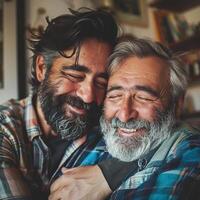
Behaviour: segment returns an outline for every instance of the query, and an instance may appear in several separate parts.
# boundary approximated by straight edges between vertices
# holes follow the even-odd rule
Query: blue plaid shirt
[[[156,151],[153,152],[146,164],[141,166],[138,162],[148,157],[146,156],[138,161],[136,161],[136,169],[134,164],[133,169],[128,176],[123,178],[120,187],[115,190],[108,199],[111,200],[179,200],[199,200],[200,198],[200,135],[196,133],[192,133],[189,129],[190,128],[181,126],[174,132],[168,140],[163,142]],[[77,151],[73,158],[67,161],[64,165],[67,167],[72,167],[82,165],[94,164],[105,158],[110,158],[111,156],[107,154],[103,138],[92,151],[78,159],[76,158],[80,154],[82,150]],[[116,172],[115,176],[120,176],[120,172]],[[111,166],[110,170],[112,170]]]
[[[156,152],[151,159],[143,169],[136,171],[132,172],[126,180],[122,183],[120,187],[113,192],[109,199],[112,200],[123,200],[121,199],[132,200],[200,200],[200,135],[196,134],[192,134],[189,130],[185,129],[180,129],[172,134],[171,138],[163,143]]]

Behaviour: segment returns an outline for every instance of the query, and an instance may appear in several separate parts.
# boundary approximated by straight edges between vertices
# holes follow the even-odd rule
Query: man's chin
[[[147,141],[145,142],[135,137],[117,136],[117,135],[115,136],[104,136],[107,147],[108,152],[114,157],[120,160],[125,162],[129,162],[133,161],[137,159],[141,156],[148,152],[149,146],[149,140],[147,143]]]
[[[83,137],[84,134],[83,133],[79,134],[81,133],[74,134],[76,133],[72,134],[68,132],[64,132],[60,131],[57,135],[63,139],[67,140],[68,141],[73,141],[78,139],[82,137]]]
[[[54,132],[56,133],[58,137],[60,137],[64,139],[70,140],[74,140],[81,137],[84,133],[87,128],[87,124],[85,120],[84,120],[79,117],[75,117],[73,118],[68,116],[66,117],[62,115],[62,116],[59,117],[57,116],[53,118],[52,116],[51,121],[49,124]],[[59,118],[56,118],[57,117]]]

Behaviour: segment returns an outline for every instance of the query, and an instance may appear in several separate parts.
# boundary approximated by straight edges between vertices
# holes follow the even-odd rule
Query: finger
[[[83,167],[78,166],[80,167],[68,168],[62,167],[61,170],[63,174],[67,174],[65,173],[71,174],[75,173],[77,170],[81,170]]]
[[[102,173],[99,167],[97,166],[99,165],[93,165],[89,166],[85,166],[74,168],[74,171],[71,171],[72,175],[73,173],[73,178],[79,179],[83,178],[84,179],[89,179],[91,177],[95,177],[100,174],[102,174]]]
[[[80,167],[75,167],[70,169],[62,167],[64,168],[61,169],[63,174],[69,175],[74,178],[79,178],[87,176],[91,174],[92,174],[93,171],[91,170],[95,168],[93,167],[97,167],[95,166],[78,166]]]
[[[63,174],[68,172],[69,169],[64,167],[63,168],[62,166],[61,171]]]
[[[57,190],[51,193],[50,194],[48,198],[48,200],[62,200],[60,199],[65,200],[69,200],[71,199],[76,200],[74,199],[78,200],[78,197],[74,198],[73,193],[73,187],[69,186],[70,187],[66,187],[60,188]]]
[[[57,200],[62,199],[61,194],[61,192],[59,191],[56,192],[56,191],[52,193],[51,192],[48,198],[48,200]]]
[[[71,178],[66,176],[67,175],[62,174],[64,175],[62,175],[57,179],[54,181],[50,188],[50,192],[54,192],[54,191],[58,190],[58,189],[68,185],[71,180]]]

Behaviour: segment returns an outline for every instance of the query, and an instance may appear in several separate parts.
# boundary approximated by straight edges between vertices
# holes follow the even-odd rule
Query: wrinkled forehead
[[[120,63],[116,66],[116,69],[112,70],[112,72],[109,79],[108,86],[109,87],[113,85],[113,84],[122,85],[125,87],[127,86],[133,87],[135,83],[136,84],[148,85],[155,88],[160,89],[164,88],[169,87],[170,83],[170,70],[167,62],[164,60],[158,57],[148,57],[142,58],[134,57],[130,57],[126,59],[125,59]]]

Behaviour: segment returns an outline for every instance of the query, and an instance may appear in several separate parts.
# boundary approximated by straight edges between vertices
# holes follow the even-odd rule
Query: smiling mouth
[[[85,115],[86,114],[86,110],[84,109],[79,108],[71,106],[72,105],[68,105],[68,109],[69,107],[70,112],[80,115]]]
[[[145,129],[144,128],[134,129],[120,128],[118,128],[118,134],[122,136],[129,137],[130,137],[143,134]]]

